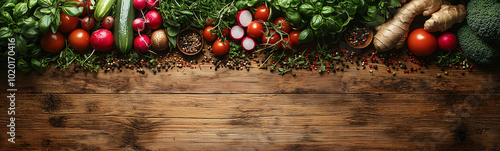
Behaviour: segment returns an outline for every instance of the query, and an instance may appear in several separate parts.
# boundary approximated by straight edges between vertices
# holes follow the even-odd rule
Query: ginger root
[[[410,25],[413,20],[417,15],[422,14],[425,16],[428,16],[440,9],[442,4],[443,4],[443,0],[412,0],[399,9],[397,14],[389,21],[375,28],[378,32],[374,37],[373,45],[374,44],[376,50],[381,51],[386,51],[390,50],[394,48],[400,48],[404,46],[406,39],[408,35]]]
[[[431,18],[426,21],[424,25],[424,29],[430,32],[442,31],[440,32],[442,32],[452,27],[453,24],[462,22],[466,17],[466,9],[465,5],[460,4],[455,6],[456,5],[452,5],[444,4],[438,12],[433,13]]]

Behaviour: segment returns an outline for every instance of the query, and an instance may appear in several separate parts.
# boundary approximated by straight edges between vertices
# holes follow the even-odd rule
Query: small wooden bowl
[[[369,32],[369,34],[365,43],[362,45],[355,46],[350,43],[348,39],[348,36],[347,35],[349,34],[347,29],[345,32],[345,35],[344,35],[346,43],[350,46],[357,49],[361,49],[365,48],[370,45],[373,39],[374,34],[372,29],[370,27],[366,26],[368,28]],[[359,24],[358,27],[361,27]]]
[[[177,44],[177,46],[182,53],[186,55],[191,56],[198,54],[203,48],[204,44],[204,40],[203,35],[200,33],[201,32],[193,28],[186,28],[182,30],[181,30],[177,36],[176,42]],[[201,44],[199,47],[198,51],[194,52],[187,52],[181,48],[180,41],[180,36],[184,34],[182,33],[186,33],[184,32],[194,32],[200,36],[201,42],[200,40]]]

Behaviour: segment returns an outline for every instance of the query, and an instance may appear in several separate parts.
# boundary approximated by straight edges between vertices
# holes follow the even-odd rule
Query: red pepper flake
[[[191,69],[194,69],[194,67],[191,67]]]

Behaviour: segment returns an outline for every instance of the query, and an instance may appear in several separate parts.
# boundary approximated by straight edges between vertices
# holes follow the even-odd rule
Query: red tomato
[[[260,5],[262,6],[257,7],[255,12],[254,15],[254,19],[257,20],[261,20],[265,22],[267,22],[270,15],[270,10],[264,5]]]
[[[78,22],[78,17],[72,17],[68,16],[63,12],[61,12],[60,15],[60,19],[61,23],[58,28],[58,31],[65,33],[67,33],[72,31],[77,28]]]
[[[274,30],[269,30],[271,31],[266,31],[264,35],[262,37],[262,43],[267,44],[265,45],[269,45],[276,44],[280,39],[280,37],[277,32],[276,34]],[[270,35],[271,33],[272,35],[269,39],[267,35]]]
[[[283,42],[282,42],[280,47],[286,50],[288,50],[292,48],[293,44],[289,39],[290,38],[283,38]],[[288,46],[285,45],[288,44]]]
[[[260,38],[263,34],[264,27],[260,22],[256,21],[252,21],[247,28],[247,33],[250,37],[255,38]]]
[[[83,51],[90,47],[90,38],[89,33],[82,29],[76,29],[69,35],[68,40],[69,45],[74,49],[78,51]]]
[[[229,41],[227,40],[224,41],[226,42],[222,42],[221,39],[219,39],[215,41],[212,47],[212,50],[214,54],[218,56],[222,56],[228,53],[230,46]]]
[[[217,39],[217,35],[212,33],[211,30],[216,30],[212,28],[214,27],[212,26],[208,26],[204,29],[203,34],[203,36],[207,41],[212,42]]]
[[[42,37],[40,42],[41,44],[42,49],[49,53],[58,53],[63,49],[65,45],[65,41],[64,37],[60,32],[56,32],[55,34],[50,31],[49,31]]]
[[[228,37],[230,33],[230,29],[228,28],[224,28],[222,32],[222,34],[226,37]]]
[[[411,52],[418,56],[428,56],[432,54],[436,49],[437,45],[437,41],[435,37],[424,29],[423,28],[419,28],[410,33],[407,40],[408,47]]]
[[[81,22],[81,24],[82,28],[88,31],[93,29],[95,26],[95,19],[93,17],[89,17],[87,16],[80,20]]]
[[[281,26],[280,30],[284,32],[289,33],[291,30],[291,26],[289,25],[287,20],[283,17],[278,17],[274,22],[275,25],[279,25],[281,22]]]
[[[78,8],[83,7],[84,7],[83,10],[83,12],[78,16],[83,17],[87,16],[90,14],[86,11],[89,10],[90,10],[90,8],[92,5],[90,0],[85,0],[85,2],[87,5],[86,9],[84,6],[85,6],[85,5],[83,0],[68,0],[71,1],[75,1],[80,3],[81,4],[77,5]],[[92,14],[92,13],[93,12],[89,13]]]
[[[299,31],[293,30],[295,31],[291,31],[289,34],[289,37],[291,41],[294,45],[299,45],[300,43],[298,39],[299,36],[301,32]]]

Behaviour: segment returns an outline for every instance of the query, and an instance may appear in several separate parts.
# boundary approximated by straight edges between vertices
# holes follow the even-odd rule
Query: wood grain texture
[[[15,145],[0,140],[1,148],[11,150],[195,150],[411,150],[498,150],[500,134],[500,106],[498,94],[475,96],[476,100],[470,100],[469,95],[451,94],[277,94],[27,94],[19,96],[17,131],[20,137]]]
[[[403,74],[403,71],[398,71],[396,76],[386,72],[383,64],[378,64],[381,69],[374,71],[372,75],[367,69],[358,71],[352,67],[345,72],[330,73],[329,75],[310,71],[300,70],[293,72],[298,75],[294,77],[290,74],[279,76],[276,72],[272,73],[267,70],[255,69],[256,64],[251,71],[236,71],[224,68],[217,71],[210,70],[210,65],[203,66],[202,70],[196,69],[179,69],[179,73],[176,69],[154,75],[149,70],[143,75],[131,70],[120,72],[105,73],[101,71],[97,73],[75,73],[71,70],[60,71],[55,69],[50,69],[41,75],[34,73],[27,75],[19,74],[17,87],[20,92],[29,93],[140,93],[203,93],[207,94],[220,93],[246,94],[263,93],[285,93],[289,94],[306,93],[320,93],[324,94],[337,93],[448,93],[452,92],[475,93],[476,89],[485,90],[487,86],[492,85],[494,89],[500,89],[500,70],[493,68],[478,69],[474,71],[461,76],[460,72],[465,70],[447,69],[448,76],[436,66],[431,66],[427,69],[423,69],[426,73]],[[1,84],[0,88],[5,89],[6,84]],[[441,78],[437,78],[436,74],[442,74]]]
[[[34,74],[28,75],[17,74],[16,81],[18,91],[16,95],[16,144],[7,143],[7,135],[0,135],[0,150],[474,150],[489,151],[500,150],[500,80],[500,71],[496,68],[478,68],[461,76],[461,70],[447,69],[450,74],[446,75],[436,66],[424,69],[425,73],[404,74],[400,70],[396,76],[386,72],[379,63],[380,69],[371,73],[367,70],[357,70],[352,67],[345,72],[325,74],[303,70],[293,71],[297,76],[289,74],[282,76],[254,67],[249,71],[235,71],[223,68],[213,72],[207,64],[200,69],[172,70],[154,75],[148,71],[143,75],[131,70],[107,73],[75,73],[71,70],[48,69],[41,75]],[[8,124],[8,115],[0,114],[0,124]],[[9,105],[6,100],[0,104],[0,109],[7,109]],[[7,89],[5,80],[1,80],[0,89]],[[435,76],[442,73],[441,79]],[[7,131],[5,127],[0,132]]]

